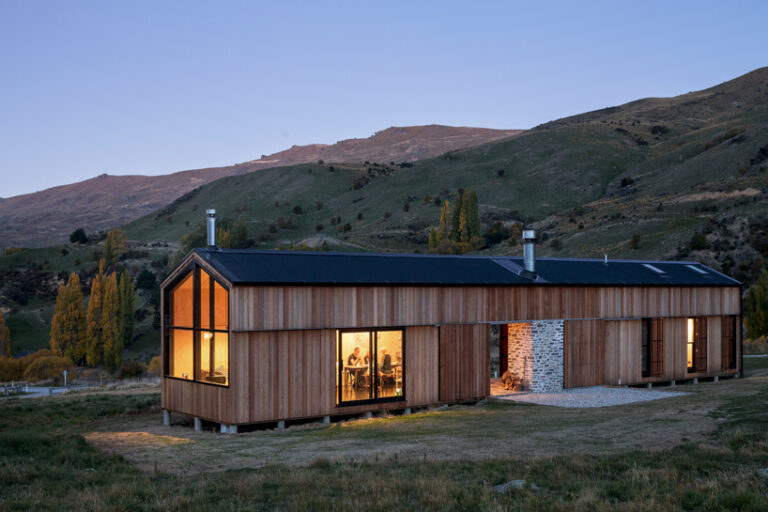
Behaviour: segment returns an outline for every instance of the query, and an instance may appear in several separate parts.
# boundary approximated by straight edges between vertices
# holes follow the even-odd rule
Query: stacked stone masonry
[[[557,392],[563,390],[563,368],[564,320],[548,320],[509,324],[508,353],[508,363],[510,372],[522,380],[522,389],[539,393]]]

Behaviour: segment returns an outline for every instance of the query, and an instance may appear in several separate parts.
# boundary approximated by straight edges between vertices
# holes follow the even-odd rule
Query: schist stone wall
[[[520,378],[524,389],[539,393],[555,392],[563,390],[563,372],[564,320],[548,320],[509,324],[508,355],[508,361],[509,371]]]

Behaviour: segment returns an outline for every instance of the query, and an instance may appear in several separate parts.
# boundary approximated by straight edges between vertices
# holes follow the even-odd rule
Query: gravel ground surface
[[[589,408],[619,405],[635,402],[646,401],[686,395],[685,392],[662,391],[632,388],[616,387],[597,387],[578,388],[565,390],[557,393],[524,393],[512,395],[494,397],[497,399],[531,403],[543,405],[572,408]]]

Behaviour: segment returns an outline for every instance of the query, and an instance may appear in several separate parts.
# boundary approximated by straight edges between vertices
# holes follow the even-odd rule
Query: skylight
[[[666,274],[666,272],[651,264],[645,263],[641,265],[648,269],[657,274],[662,275]]]
[[[693,265],[686,265],[686,267],[695,272],[701,275],[710,275],[706,271],[700,268]]]

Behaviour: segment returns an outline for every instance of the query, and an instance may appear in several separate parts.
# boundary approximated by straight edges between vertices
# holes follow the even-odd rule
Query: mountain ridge
[[[445,152],[517,135],[523,131],[435,125],[405,127],[390,127],[366,138],[342,140],[330,145],[321,144],[297,145],[285,150],[250,161],[229,166],[201,168],[154,176],[140,175],[114,175],[104,174],[79,182],[53,187],[37,192],[0,199],[0,218],[5,219],[0,228],[0,243],[4,247],[14,246],[37,247],[63,242],[73,230],[81,226],[90,232],[106,229],[128,222],[169,204],[175,199],[205,184],[227,176],[246,174],[268,168],[327,160],[331,162],[358,161],[388,161],[409,162],[438,155]]]

